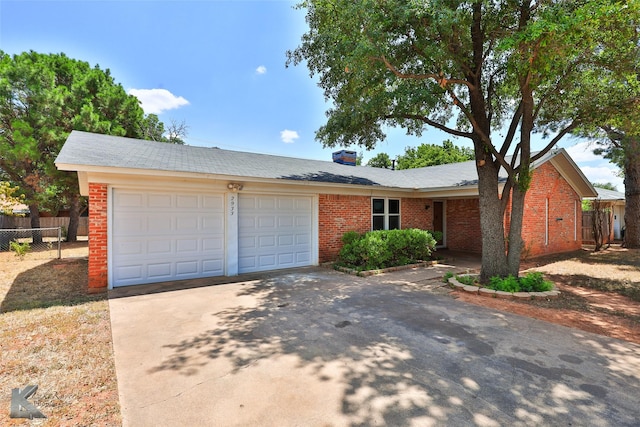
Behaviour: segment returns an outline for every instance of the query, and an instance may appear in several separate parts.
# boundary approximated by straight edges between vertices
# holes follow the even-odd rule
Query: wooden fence
[[[26,217],[15,217],[0,215],[0,229],[10,229],[31,228],[30,218]],[[68,228],[69,222],[69,217],[40,217],[40,227],[44,228],[55,227],[62,227],[63,235]],[[77,233],[78,236],[88,236],[88,217],[80,217]]]

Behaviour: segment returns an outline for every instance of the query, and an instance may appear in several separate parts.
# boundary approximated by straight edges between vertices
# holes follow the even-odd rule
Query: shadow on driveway
[[[401,275],[389,274],[366,279],[309,267],[250,281],[109,300],[123,419],[126,425],[230,425],[316,426],[411,425],[635,425],[640,416],[636,398],[640,393],[640,346],[462,303],[447,296],[433,293],[426,280],[403,280]]]

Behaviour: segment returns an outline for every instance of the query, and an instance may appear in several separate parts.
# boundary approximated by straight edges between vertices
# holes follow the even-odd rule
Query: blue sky
[[[0,49],[10,54],[31,50],[43,53],[63,53],[72,58],[110,69],[113,76],[126,90],[140,98],[146,113],[156,113],[164,123],[184,120],[189,128],[186,142],[191,145],[212,146],[234,150],[329,160],[334,149],[325,149],[314,138],[314,133],[325,121],[325,112],[329,106],[305,66],[285,68],[286,51],[295,49],[307,28],[303,10],[295,10],[293,1],[264,0],[260,1],[156,1],[149,0],[135,1],[62,1],[0,0]],[[592,155],[586,141],[568,138],[562,142],[591,181],[615,183],[619,191],[624,191],[621,178],[615,176],[616,167]],[[421,139],[406,136],[402,130],[388,129],[386,140],[373,151],[363,153],[365,161],[381,151],[393,156],[404,152],[405,147],[426,143],[440,143],[450,136],[434,130],[424,133]],[[465,140],[451,138],[458,145],[469,145]],[[537,142],[532,149],[542,149],[542,142]]]

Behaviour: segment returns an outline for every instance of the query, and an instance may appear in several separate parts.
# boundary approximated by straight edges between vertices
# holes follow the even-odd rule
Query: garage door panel
[[[222,275],[224,271],[224,195],[213,194],[155,192],[149,193],[142,190],[125,190],[115,189],[113,195],[112,228],[112,256],[113,286],[121,286],[181,279]]]
[[[222,214],[224,211],[224,197],[221,195],[213,195],[209,196],[204,194],[201,199],[202,207],[208,211],[212,212],[216,212]]]
[[[216,233],[223,229],[224,225],[224,220],[221,212],[219,217],[205,217],[201,218],[202,222],[202,231],[208,232],[212,232]]]
[[[172,262],[165,262],[161,263],[148,264],[147,268],[147,276],[150,278],[159,278],[166,279],[171,277],[172,269]]]
[[[115,275],[117,280],[126,281],[131,281],[140,280],[143,276],[142,272],[143,270],[141,265],[131,265],[127,266],[121,266],[116,268]]]
[[[278,226],[282,228],[283,227],[293,227],[295,222],[295,220],[293,216],[281,216],[279,217],[278,218]]]
[[[239,261],[238,266],[240,272],[249,272],[309,265],[313,262],[310,255],[312,243],[312,198],[299,196],[262,196],[241,194],[239,201]]]
[[[180,209],[196,209],[200,208],[199,203],[200,198],[196,195],[178,195],[176,198],[176,207]]]
[[[294,245],[294,236],[292,235],[279,235],[278,238],[278,246],[282,247],[285,246],[290,246]]]
[[[147,206],[151,208],[171,208],[172,206],[173,198],[171,194],[164,194],[152,193],[147,196],[148,197]]]
[[[156,213],[151,215],[147,216],[146,221],[141,219],[141,226],[144,228],[139,232],[158,234],[165,232],[162,234],[169,234],[174,228],[173,223],[173,219],[169,213],[162,214],[160,213]]]
[[[195,239],[181,239],[176,241],[176,254],[181,255],[189,255],[190,253],[194,253],[198,251],[198,246],[199,240],[194,238]]]
[[[266,236],[260,236],[258,239],[258,248],[272,248],[276,246],[276,236],[270,235]]]
[[[146,248],[146,254],[153,255],[161,255],[163,254],[168,255],[173,253],[173,247],[172,242],[162,239],[153,239],[147,241]],[[143,256],[143,253],[139,254]]]
[[[114,198],[114,204],[121,208],[138,208],[144,206],[144,195],[140,193],[136,193],[122,192],[117,193]]]
[[[199,263],[196,261],[185,261],[181,262],[176,262],[176,275],[179,276],[190,275],[194,275],[198,273],[199,269]]]
[[[214,259],[207,259],[202,261],[202,269],[203,273],[207,274],[208,273],[217,273],[223,270],[223,262],[221,258],[216,258]],[[215,275],[217,274],[213,274],[211,275]]]
[[[219,236],[215,238],[203,238],[202,241],[203,247],[203,251],[208,252],[219,252],[221,255],[223,248],[223,236]]]
[[[275,210],[276,208],[276,198],[274,197],[261,197],[257,199],[257,203],[255,204],[259,209],[264,210]]]
[[[121,235],[144,234],[147,228],[146,225],[146,221],[138,216],[134,215],[128,216],[128,214],[126,218],[116,218],[114,221],[114,230],[118,230],[118,234]]]
[[[276,218],[273,216],[262,216],[257,218],[257,228],[260,229],[274,229],[276,225]]]

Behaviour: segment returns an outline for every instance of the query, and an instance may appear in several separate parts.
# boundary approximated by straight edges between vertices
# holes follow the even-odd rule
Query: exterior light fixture
[[[238,183],[229,183],[227,186],[227,187],[230,191],[235,192],[239,191],[243,189],[243,185]]]

